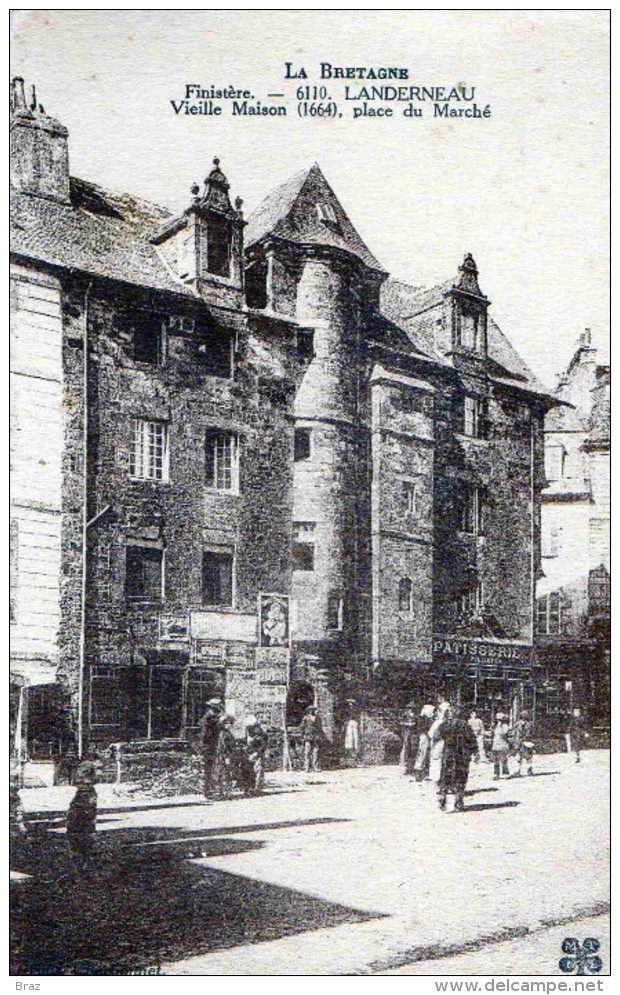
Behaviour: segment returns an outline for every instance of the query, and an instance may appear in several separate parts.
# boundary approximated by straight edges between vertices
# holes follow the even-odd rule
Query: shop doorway
[[[150,667],[149,727],[149,738],[154,740],[181,737],[183,714],[183,673],[182,668],[157,664]]]
[[[311,684],[301,681],[296,681],[291,684],[287,695],[286,708],[286,723],[287,727],[296,727],[300,725],[306,711],[308,707],[315,704],[315,689]]]

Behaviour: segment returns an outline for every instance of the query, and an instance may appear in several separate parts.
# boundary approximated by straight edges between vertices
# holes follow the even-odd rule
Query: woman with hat
[[[231,764],[232,756],[235,746],[235,738],[231,730],[235,720],[232,715],[223,715],[219,721],[219,727],[216,752],[213,767],[213,789],[215,797],[221,799],[228,797],[231,785]]]
[[[501,775],[509,776],[508,759],[510,744],[508,736],[509,730],[509,726],[506,715],[501,711],[496,714],[495,723],[493,730],[492,748],[492,752],[494,767],[494,779],[499,779]]]
[[[203,761],[204,785],[204,793],[206,798],[211,797],[213,786],[213,771],[217,748],[219,732],[219,721],[223,708],[223,704],[220,698],[214,697],[207,702],[206,710],[202,720],[200,733]]]

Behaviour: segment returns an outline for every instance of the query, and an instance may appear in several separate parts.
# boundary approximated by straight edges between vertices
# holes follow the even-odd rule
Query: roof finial
[[[459,268],[460,277],[456,285],[458,288],[480,296],[482,296],[482,292],[478,284],[478,269],[472,254],[467,252],[464,257],[463,262]]]

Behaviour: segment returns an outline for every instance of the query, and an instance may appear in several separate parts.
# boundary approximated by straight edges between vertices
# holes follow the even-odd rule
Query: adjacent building
[[[590,329],[581,334],[573,356],[557,384],[557,397],[566,403],[551,410],[545,420],[545,475],[548,483],[542,493],[542,576],[537,587],[537,637],[540,661],[546,667],[550,690],[557,695],[555,710],[560,715],[573,707],[581,707],[593,723],[608,723],[610,699],[610,366],[599,360],[597,351],[592,345]]]
[[[392,280],[361,238],[317,164],[273,191],[247,221],[217,160],[177,217],[152,204],[70,177],[66,128],[50,117],[18,78],[11,90],[13,339],[12,670],[17,716],[31,756],[48,756],[76,740],[79,747],[131,741],[189,739],[196,733],[206,700],[217,692],[240,719],[251,710],[275,731],[295,727],[308,704],[317,701],[326,735],[336,746],[348,714],[362,716],[366,759],[387,758],[404,702],[427,700],[439,687],[487,712],[532,703],[543,717],[556,692],[535,656],[546,414],[557,402],[529,370],[493,320],[473,256],[467,252],[454,278],[429,291]]]

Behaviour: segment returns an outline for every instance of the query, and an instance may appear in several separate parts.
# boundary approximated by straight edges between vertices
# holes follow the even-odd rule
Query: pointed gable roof
[[[342,250],[354,255],[370,268],[382,273],[386,272],[362,240],[324,176],[316,162],[311,168],[301,171],[270,193],[249,219],[245,234],[246,248],[269,236],[275,236],[297,244],[312,244],[328,246]]]

